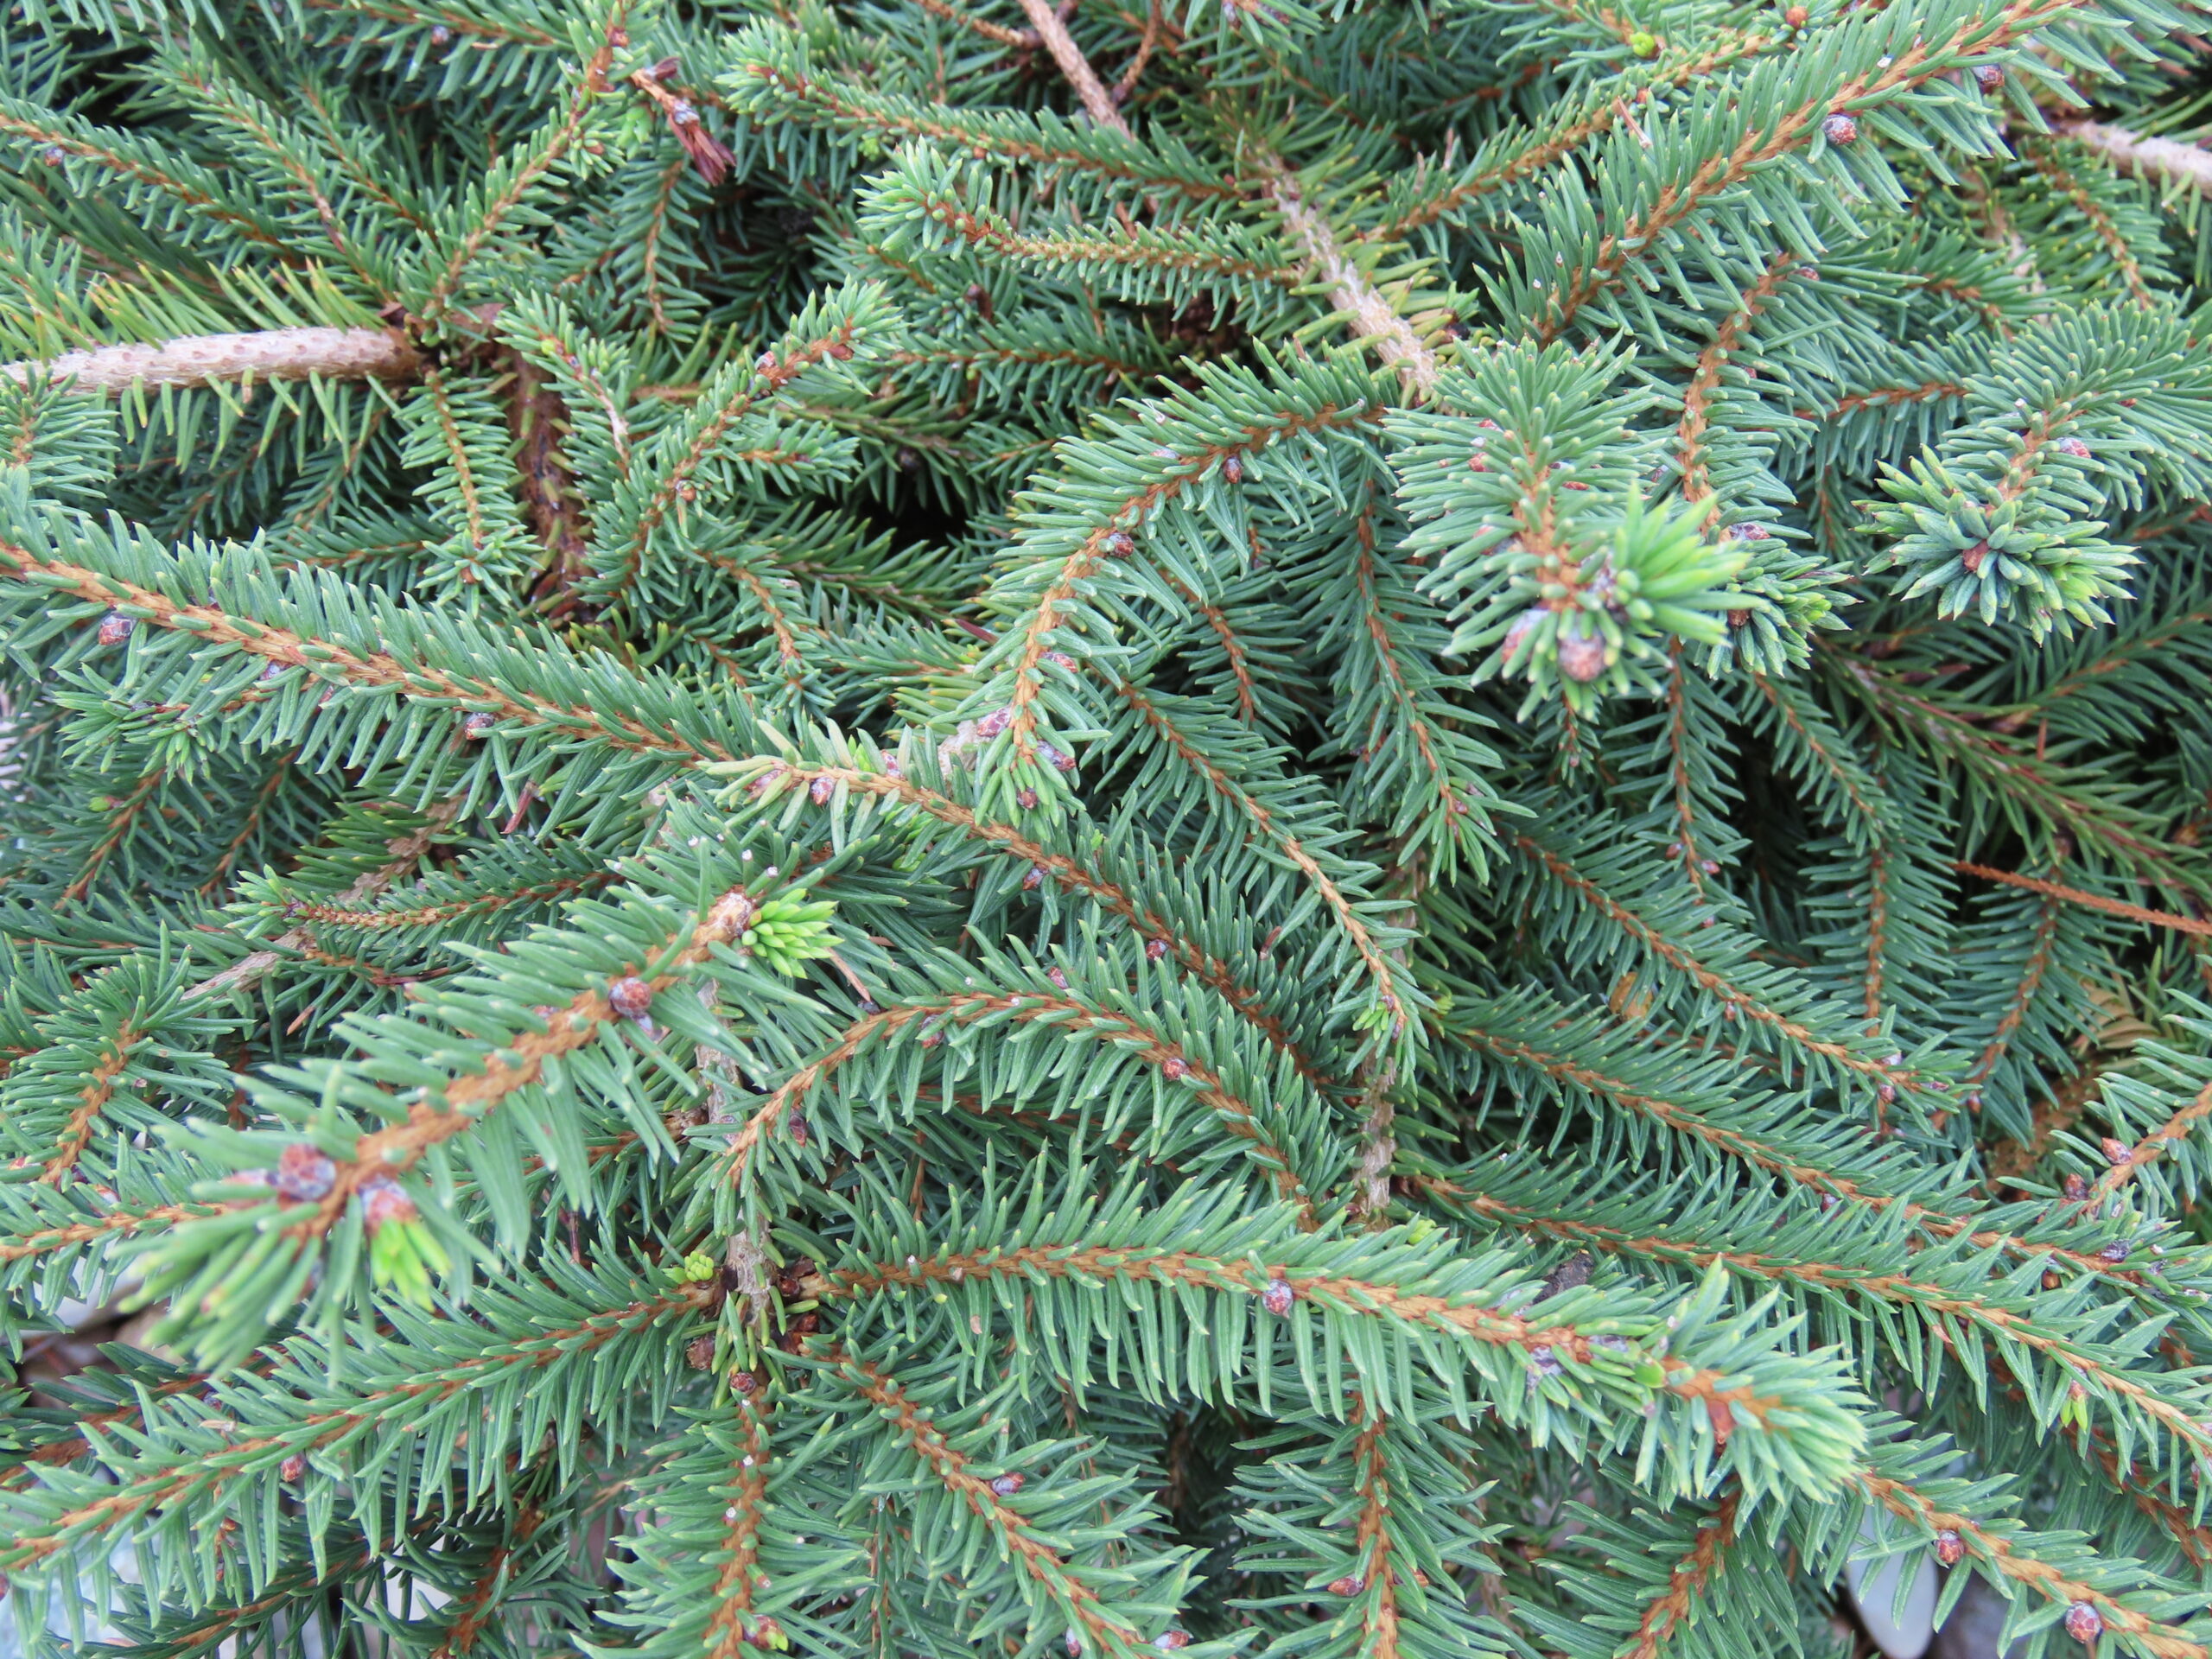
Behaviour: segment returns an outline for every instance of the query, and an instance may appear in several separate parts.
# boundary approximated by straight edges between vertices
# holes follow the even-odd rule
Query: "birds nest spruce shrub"
[[[2030,1652],[2200,1659],[2212,1650],[2208,1166],[2212,446],[2198,11],[2163,0],[1535,0],[1409,3],[651,0],[21,0],[3,23],[0,575],[11,721],[0,912],[0,1282],[12,1352],[31,1363],[86,1306],[134,1317],[92,1365],[26,1370],[0,1439],[0,1560],[22,1641],[156,1656],[867,1655],[1739,1656],[1919,1651],[1930,1592],[1995,1599]]]

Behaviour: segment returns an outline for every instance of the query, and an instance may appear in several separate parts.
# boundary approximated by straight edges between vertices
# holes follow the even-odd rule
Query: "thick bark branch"
[[[1021,3],[1039,37],[1078,96],[1094,124],[1128,137],[1128,130],[1112,99],[1096,76],[1049,0],[1021,0]]]
[[[1375,340],[1387,365],[1396,368],[1408,396],[1421,401],[1433,393],[1440,371],[1433,355],[1344,253],[1325,219],[1306,203],[1295,178],[1285,168],[1276,168],[1270,185],[1275,205],[1286,226],[1330,290],[1331,302],[1357,334]]]
[[[2182,183],[2201,194],[2212,194],[2212,152],[2193,145],[2158,137],[2139,136],[2121,128],[2086,121],[2063,125],[2059,130],[2107,156],[2119,170],[2154,180]]]
[[[334,379],[410,380],[420,373],[422,359],[408,336],[396,328],[297,327],[257,332],[180,337],[157,345],[120,344],[64,353],[50,360],[0,364],[0,373],[22,385],[36,376],[72,380],[76,391],[101,394],[118,392],[133,385],[196,387],[240,380],[304,379],[315,375]]]

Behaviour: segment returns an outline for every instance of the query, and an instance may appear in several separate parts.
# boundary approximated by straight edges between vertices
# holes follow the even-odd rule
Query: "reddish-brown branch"
[[[1363,233],[1362,240],[1394,243],[1445,218],[1474,200],[1544,172],[1573,152],[1613,130],[1629,111],[1628,102],[1618,97],[1592,109],[1548,135],[1533,136],[1525,147],[1472,178]],[[1758,55],[1774,43],[1770,36],[1755,33],[1735,35],[1719,30],[1723,37],[1692,55],[1675,59],[1635,95],[1636,105],[1648,105],[1655,94],[1673,90],[1713,75],[1745,58]],[[1624,22],[1623,43],[1643,28],[1641,23]],[[1530,79],[1554,66],[1531,63],[1524,74]],[[1484,96],[1497,97],[1512,89],[1484,89]]]
[[[740,1399],[733,1405],[741,1422],[740,1459],[732,1471],[723,1543],[726,1558],[715,1580],[715,1607],[709,1624],[707,1659],[742,1659],[762,1625],[752,1614],[753,1597],[764,1580],[758,1572],[760,1528],[766,1511],[770,1443],[766,1402]]]
[[[480,1062],[481,1068],[452,1077],[438,1088],[421,1090],[402,1121],[359,1137],[351,1160],[340,1164],[330,1192],[304,1217],[286,1229],[295,1239],[318,1237],[340,1220],[359,1186],[373,1177],[396,1175],[414,1166],[432,1147],[467,1132],[500,1101],[537,1081],[547,1061],[583,1047],[596,1039],[602,1028],[620,1019],[604,988],[594,988],[545,1016],[545,1032],[523,1032]],[[758,908],[741,887],[718,899],[688,933],[669,938],[663,948],[683,941],[681,949],[661,959],[658,971],[648,974],[649,959],[627,965],[656,995],[680,982],[690,969],[710,959],[716,947],[736,942],[751,925]]]
[[[511,353],[507,402],[510,429],[516,441],[518,488],[525,516],[547,553],[546,565],[532,593],[552,616],[564,617],[574,608],[573,588],[588,574],[588,525],[575,481],[560,448],[569,425],[569,410],[550,376],[519,352]]]
[[[508,1568],[516,1552],[528,1543],[544,1521],[544,1513],[526,1501],[518,1504],[509,1539],[494,1548],[467,1592],[454,1603],[445,1637],[433,1651],[430,1659],[467,1659],[489,1619],[490,1611],[506,1583]]]
[[[137,781],[130,794],[113,805],[106,829],[86,856],[83,868],[62,893],[63,901],[84,899],[110,857],[120,847],[169,775],[159,766]]]
[[[1388,1521],[1392,1494],[1383,1449],[1389,1421],[1361,1397],[1354,1398],[1351,1421],[1358,1426],[1352,1450],[1352,1490],[1360,1504],[1354,1543],[1355,1572],[1376,1590],[1373,1603],[1361,1611],[1365,1639],[1361,1652],[1370,1659],[1400,1659],[1400,1568],[1390,1560],[1394,1539]]]
[[[1257,829],[1307,879],[1366,968],[1383,1006],[1395,1013],[1403,1007],[1398,991],[1398,968],[1389,960],[1363,919],[1304,845],[1279,824],[1271,811],[1194,746],[1142,690],[1124,680],[1116,688],[1145,724],[1220,797]]]
[[[2013,0],[1993,16],[1978,14],[1959,24],[1947,40],[1915,42],[1821,98],[1770,121],[1751,122],[1733,148],[1705,162],[1685,181],[1664,187],[1646,207],[1630,215],[1619,231],[1603,237],[1592,258],[1552,290],[1551,302],[1535,329],[1539,340],[1556,339],[1572,325],[1584,306],[1619,282],[1629,265],[1713,199],[1733,188],[1755,170],[1813,141],[1826,118],[1872,105],[1947,73],[1960,60],[2013,45],[2080,7],[2083,0]]]
[[[345,916],[349,907],[377,896],[414,869],[435,844],[437,836],[459,815],[459,802],[433,805],[421,827],[386,842],[387,861],[365,872],[320,907],[334,918]],[[287,955],[307,950],[315,942],[309,922],[319,918],[303,916],[300,924],[280,935],[267,946],[186,990],[187,1001],[199,1001],[250,988],[279,964]]]
[[[39,1179],[43,1185],[58,1185],[67,1179],[92,1140],[96,1125],[113,1096],[117,1080],[127,1068],[134,1050],[149,1035],[125,1020],[112,1035],[103,1039],[101,1055],[90,1070],[76,1105],[59,1137],[57,1147],[45,1165]]]
[[[2212,922],[2144,907],[2044,880],[1961,861],[1952,867],[1960,873],[2016,887],[2133,921],[2202,937],[2212,937]]]
[[[1695,1545],[1671,1568],[1665,1590],[1646,1607],[1630,1643],[1621,1649],[1619,1659],[1654,1659],[1665,1649],[1675,1629],[1689,1617],[1693,1603],[1719,1570],[1723,1554],[1732,1542],[1741,1494],[1740,1488],[1732,1488],[1713,1512],[1700,1523]]]
[[[1988,1080],[2003,1060],[2050,969],[2059,914],[2059,906],[2047,895],[2039,912],[2027,962],[1985,1051],[1964,1082],[1969,1090]]]
[[[2051,146],[2032,142],[2023,146],[2023,154],[2037,173],[2079,212],[2115,264],[2136,303],[2145,309],[2156,304],[2132,246],[2110,214],[2074,174],[2060,162]]]
[[[1157,509],[1182,494],[1229,458],[1255,454],[1274,442],[1310,433],[1378,426],[1387,411],[1370,404],[1346,410],[1328,404],[1311,415],[1292,415],[1273,425],[1247,428],[1235,442],[1208,447],[1190,457],[1171,474],[1134,492],[1119,509],[1090,531],[1062,562],[1060,570],[1022,623],[1010,695],[1011,731],[1024,758],[1034,760],[1038,750],[1036,702],[1043,690],[1042,667],[1065,612],[1098,574],[1109,542],[1143,524]]]
[[[1420,1190],[1446,1209],[1546,1237],[1616,1255],[1628,1261],[1662,1260],[1703,1270],[1718,1264],[1734,1274],[1770,1283],[1792,1283],[1920,1310],[1929,1319],[1936,1339],[1956,1354],[1962,1347],[1950,1324],[1976,1326],[1999,1342],[2014,1343],[2047,1359],[2069,1375],[2108,1389],[2162,1426],[2200,1456],[2212,1452],[2212,1431],[2149,1389],[2132,1373],[2113,1370],[2012,1308],[1959,1294],[1907,1274],[1767,1255],[1748,1249],[1705,1249],[1662,1235],[1639,1235],[1580,1217],[1533,1211],[1462,1187],[1441,1176],[1418,1178]],[[2008,1355],[2004,1363],[2025,1384],[2034,1381]]]
[[[211,1203],[190,1202],[158,1206],[150,1210],[114,1212],[92,1221],[74,1223],[24,1234],[0,1243],[0,1264],[24,1259],[116,1236],[127,1236],[146,1228],[164,1226],[219,1212],[221,1205]]]
[[[2208,1085],[2183,1107],[2130,1150],[2127,1160],[2107,1170],[2096,1184],[2093,1196],[2099,1200],[2115,1192],[2129,1182],[2139,1170],[2160,1160],[2169,1145],[2185,1139],[2193,1125],[2212,1114],[2212,1085]]]
[[[585,132],[592,104],[607,92],[605,76],[615,56],[614,35],[620,33],[627,5],[618,5],[606,21],[606,32],[586,64],[559,129],[524,165],[516,168],[499,194],[485,203],[477,219],[450,255],[423,308],[423,315],[434,323],[445,317],[472,264],[533,189],[552,175]]]
[[[1897,1205],[1920,1227],[1942,1238],[1965,1234],[1980,1248],[1999,1247],[2021,1258],[2048,1255],[2087,1272],[2131,1280],[2135,1276],[2094,1253],[2031,1242],[2002,1232],[1979,1228],[1972,1217],[1946,1214],[1901,1198],[1870,1192],[1849,1178],[1802,1162],[1740,1131],[1716,1123],[1699,1111],[1649,1095],[1562,1055],[1548,1052],[1471,1025],[1455,1024],[1450,1027],[1453,1037],[1478,1046],[1507,1060],[1529,1065],[1555,1079],[1583,1087],[1747,1164],[1817,1192],[1879,1209]]]
[[[227,613],[211,605],[181,604],[163,594],[57,559],[48,559],[0,538],[0,579],[27,581],[107,607],[120,607],[150,626],[186,631],[205,644],[219,645],[358,686],[372,687],[442,702],[473,704],[501,718],[528,725],[562,725],[585,731],[613,747],[633,753],[660,754],[682,766],[736,759],[726,749],[688,744],[657,725],[607,714],[588,705],[564,705],[513,692],[492,677],[466,678],[417,663],[404,663],[385,652],[358,652]]]
[[[1780,288],[1801,266],[1798,257],[1786,250],[1773,256],[1764,274],[1743,292],[1741,302],[1731,312],[1698,359],[1685,392],[1675,437],[1684,500],[1694,505],[1711,499],[1713,493],[1702,442],[1709,424],[1712,402],[1724,371],[1750,327]]]
[[[1897,1088],[1917,1090],[1926,1085],[1910,1070],[1861,1057],[1842,1044],[1818,1037],[1810,1028],[1770,1008],[1656,931],[1638,914],[1622,905],[1574,868],[1569,861],[1525,836],[1515,836],[1513,843],[1556,880],[1675,969],[1689,976],[1708,995],[1750,1021],[1768,1027],[1807,1052],[1817,1055],[1846,1070]]]
[[[291,762],[298,751],[290,749],[279,755],[254,795],[238,830],[232,836],[208,876],[200,885],[198,890],[204,894],[214,893],[227,879],[247,843],[262,825],[269,805],[290,774]]]

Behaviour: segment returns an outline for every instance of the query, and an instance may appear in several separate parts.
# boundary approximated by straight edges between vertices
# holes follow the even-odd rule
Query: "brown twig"
[[[1080,99],[1093,124],[1129,137],[1130,134],[1110,94],[1104,89],[1059,16],[1047,0],[1020,0],[1037,35]]]
[[[429,810],[425,825],[387,842],[388,861],[365,872],[345,889],[323,902],[340,910],[375,898],[415,866],[431,846],[436,835],[459,814],[459,802],[439,804]],[[289,956],[314,944],[313,931],[303,925],[291,928],[274,939],[269,948],[255,952],[186,990],[186,1001],[198,1001],[217,996],[232,990],[250,988]]]

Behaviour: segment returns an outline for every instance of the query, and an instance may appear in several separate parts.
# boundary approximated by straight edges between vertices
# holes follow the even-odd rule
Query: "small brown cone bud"
[[[1543,612],[1532,608],[1516,618],[1510,626],[1500,645],[1501,658],[1506,668],[1511,669],[1522,652],[1529,636],[1541,620]]]
[[[307,1463],[303,1455],[294,1454],[286,1458],[280,1465],[279,1471],[280,1479],[287,1484],[296,1484],[303,1479],[307,1472]]]
[[[1992,63],[1975,67],[1974,73],[1977,86],[1986,93],[1995,92],[2005,81],[2005,71],[2001,67]]]
[[[387,1224],[412,1223],[419,1219],[419,1210],[398,1183],[385,1176],[375,1176],[362,1184],[359,1191],[367,1231],[372,1238]]]
[[[1855,142],[1859,135],[1855,119],[1847,114],[1838,113],[1826,117],[1821,124],[1822,134],[1832,145],[1845,145]]]
[[[693,1370],[705,1370],[711,1369],[715,1360],[715,1339],[712,1335],[703,1334],[691,1339],[686,1345],[685,1354],[687,1362]]]
[[[461,722],[461,733],[464,739],[471,741],[482,741],[497,723],[497,717],[489,712],[477,711],[465,715]]]
[[[2041,1286],[2046,1291],[2056,1291],[2061,1288],[2063,1281],[2061,1275],[2054,1269],[2046,1268],[2041,1277]]]
[[[1007,1473],[992,1479],[988,1485],[993,1496],[1002,1498],[1009,1497],[1019,1492],[1025,1484],[1025,1478],[1018,1473]]]
[[[1365,1587],[1363,1579],[1357,1576],[1345,1576],[1331,1583],[1327,1589],[1331,1594],[1341,1597],[1351,1597],[1361,1593]]]
[[[2115,1167],[2129,1166],[2133,1160],[2133,1152],[2128,1143],[2107,1136],[2100,1141],[2101,1149],[2109,1163]]]
[[[750,1370],[738,1369],[732,1371],[729,1380],[732,1391],[742,1397],[749,1397],[757,1393],[760,1386],[760,1377]]]
[[[2088,1603],[2076,1601],[2069,1606],[2063,1618],[2063,1629],[2075,1640],[2085,1644],[2093,1643],[2104,1630],[2104,1622],[2098,1610]]]
[[[1978,542],[1961,551],[1959,558],[1968,574],[1979,575],[1991,551],[1986,540]]]
[[[333,1160],[308,1143],[295,1143],[285,1147],[279,1160],[273,1185],[281,1197],[294,1202],[317,1202],[329,1193],[336,1179],[336,1168]]]
[[[1262,1292],[1262,1304],[1269,1313],[1282,1317],[1289,1313],[1295,1299],[1294,1288],[1281,1277],[1272,1277]]]
[[[2064,1198],[2069,1201],[2081,1202],[2089,1198],[2090,1187],[2086,1178],[2078,1173],[2068,1174],[2065,1179],[2063,1189]]]
[[[1147,941],[1145,949],[1145,953],[1148,960],[1155,963],[1163,960],[1168,954],[1169,947],[1166,939],[1154,938]]]
[[[607,994],[609,1004],[619,1016],[633,1020],[643,1020],[650,1012],[655,996],[652,986],[641,978],[632,976],[615,981],[610,987]]]
[[[99,645],[111,646],[123,643],[136,629],[136,619],[118,612],[111,612],[104,617],[99,626],[97,638]]]
[[[1606,648],[1603,639],[1576,632],[1562,632],[1558,643],[1558,660],[1561,672],[1577,683],[1587,683],[1599,678],[1605,669]]]
[[[1179,1630],[1168,1630],[1161,1634],[1155,1641],[1154,1646],[1161,1651],[1174,1651],[1188,1646],[1192,1639],[1188,1633]]]
[[[1939,1561],[1946,1567],[1955,1567],[1966,1555],[1966,1546],[1956,1530],[1946,1529],[1937,1533],[1935,1541],[1935,1552]]]

